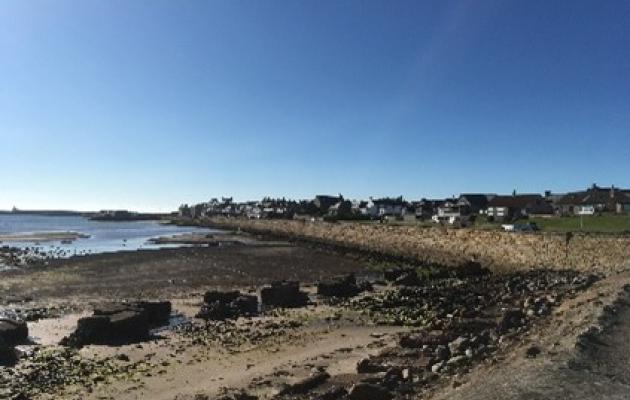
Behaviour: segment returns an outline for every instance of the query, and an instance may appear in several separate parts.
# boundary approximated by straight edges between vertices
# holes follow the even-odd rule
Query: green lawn
[[[571,231],[575,232],[610,233],[626,233],[630,234],[630,215],[624,215],[606,214],[599,216],[585,216],[581,218],[576,216],[541,218],[532,218],[518,221],[515,223],[526,223],[531,222],[535,223],[542,232],[566,232]],[[473,229],[492,230],[501,230],[501,223],[487,221],[483,215],[476,218]],[[403,221],[390,221],[386,225],[395,226],[413,226],[421,228],[426,227],[437,227],[438,225],[429,221],[415,221],[411,222]],[[351,221],[351,223],[378,224],[378,221]]]
[[[581,231],[588,232],[611,233],[620,233],[625,232],[630,233],[630,215],[603,215],[599,216],[584,216],[582,217],[576,216],[541,218],[531,218],[528,220],[519,222],[534,222],[542,231],[561,232],[573,231],[577,232]]]

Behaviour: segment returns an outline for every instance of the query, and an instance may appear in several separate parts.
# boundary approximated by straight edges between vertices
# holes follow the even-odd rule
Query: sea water
[[[28,214],[0,214],[0,235],[40,233],[49,232],[76,232],[90,237],[80,238],[68,243],[59,241],[21,242],[8,241],[0,243],[0,246],[24,247],[35,248],[46,253],[56,253],[60,256],[67,255],[97,253],[169,247],[174,247],[167,245],[159,245],[148,242],[152,238],[198,232],[212,233],[217,231],[212,229],[192,227],[183,227],[166,224],[156,221],[97,221],[81,216],[52,216]]]

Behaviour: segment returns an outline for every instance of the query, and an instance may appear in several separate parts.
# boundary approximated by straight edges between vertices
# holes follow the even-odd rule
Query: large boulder
[[[18,358],[14,346],[27,341],[28,335],[28,330],[26,322],[8,319],[0,319],[0,366],[12,366],[17,362]]]
[[[150,328],[147,315],[144,311],[127,310],[107,315],[95,315],[79,319],[76,330],[70,336],[63,339],[60,344],[75,347],[80,347],[90,344],[120,344],[144,340],[148,338]]]
[[[344,398],[348,394],[347,390],[343,387],[334,385],[325,391],[315,398],[317,400],[336,400]]]
[[[496,326],[496,321],[492,318],[478,317],[473,318],[461,318],[455,319],[451,322],[449,326],[452,331],[459,333],[477,333],[481,332],[485,330],[492,329]]]
[[[362,290],[357,284],[355,274],[347,274],[349,275],[334,278],[317,283],[317,294],[322,296],[331,297],[351,297],[359,294]]]
[[[243,316],[252,316],[258,314],[258,298],[254,295],[248,295],[242,294],[238,291],[230,291],[226,292],[214,291],[207,291],[204,296],[204,303],[196,317],[211,320],[221,320],[237,318]]]
[[[402,335],[399,342],[400,346],[404,348],[421,348],[426,345],[432,347],[440,345],[448,345],[448,343],[455,339],[455,335],[451,332],[446,332],[439,330],[434,330],[432,331],[424,331]]]
[[[9,319],[0,319],[0,340],[7,346],[13,346],[22,343],[26,341],[28,337],[28,328],[26,322],[22,321],[18,321]]]
[[[134,311],[126,311],[114,314],[109,317],[109,330],[117,337],[142,340],[141,339],[148,338],[150,325],[148,315],[148,313],[144,311],[140,312]]]
[[[17,361],[17,355],[15,350],[12,346],[7,343],[0,337],[0,366],[13,366]]]
[[[422,280],[418,277],[417,273],[414,269],[404,273],[394,280],[394,285],[405,286],[420,286],[423,284]]]
[[[165,301],[160,300],[156,301],[141,301],[133,302],[132,305],[137,308],[144,310],[146,312],[149,323],[152,326],[159,326],[166,325],[169,323],[172,310],[172,306],[170,301]]]
[[[238,290],[230,291],[224,291],[213,290],[207,291],[204,295],[204,303],[210,304],[216,302],[229,303],[237,298],[242,294]]]
[[[167,301],[158,300],[156,301],[138,301],[130,302],[104,303],[97,305],[94,309],[94,315],[109,316],[127,311],[145,313],[151,327],[155,327],[168,324],[172,309],[171,302]]]
[[[519,309],[509,309],[504,312],[502,316],[499,320],[496,329],[499,334],[503,334],[507,332],[512,329],[522,326],[524,324],[525,314]]]
[[[299,282],[293,281],[278,281],[266,286],[261,289],[261,303],[265,306],[292,308],[305,306],[308,302],[308,294],[299,290]]]
[[[256,400],[259,398],[244,391],[237,391],[237,392],[226,394],[219,397],[215,398],[215,400]],[[195,400],[199,399],[204,400],[209,399],[209,397],[205,395],[196,395]]]
[[[458,278],[479,277],[487,275],[491,273],[489,269],[482,266],[479,262],[473,261],[467,261],[456,269],[456,275]]]
[[[353,385],[348,394],[348,399],[353,400],[388,400],[392,398],[392,394],[387,389],[382,386],[374,384],[368,383],[360,382],[354,385]]]
[[[401,276],[414,270],[413,268],[403,267],[399,267],[395,268],[391,268],[384,271],[384,278],[386,281],[393,282]]]
[[[318,371],[292,384],[287,385],[284,389],[280,391],[279,395],[287,395],[302,394],[306,393],[325,382],[330,378],[330,374],[324,371]]]
[[[386,370],[390,368],[388,365],[380,363],[369,358],[363,358],[357,362],[357,372],[362,374],[365,373],[375,373],[388,371]]]
[[[79,319],[76,330],[70,336],[63,339],[61,344],[75,347],[79,347],[90,344],[110,344],[115,345],[145,340],[149,338],[151,328],[167,324],[169,320],[171,311],[171,303],[167,301],[136,301],[138,302],[104,303],[95,307],[93,315]]]
[[[134,311],[141,312],[142,310],[135,306],[130,303],[122,302],[118,302],[116,303],[102,303],[95,306],[93,310],[93,314],[99,316],[109,316],[118,313],[128,311]]]

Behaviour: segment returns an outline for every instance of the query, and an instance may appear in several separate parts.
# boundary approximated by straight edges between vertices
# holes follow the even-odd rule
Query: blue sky
[[[562,191],[582,188],[594,183],[630,186],[630,2],[618,1],[279,1],[8,1],[0,7],[0,207],[40,208],[173,210],[180,202],[196,202],[231,193],[238,199],[256,199],[265,195],[304,198],[320,193],[341,193],[352,198],[398,194],[410,198],[448,196],[462,192]]]

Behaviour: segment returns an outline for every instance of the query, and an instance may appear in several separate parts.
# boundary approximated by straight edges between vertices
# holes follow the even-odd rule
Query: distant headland
[[[132,221],[155,220],[160,220],[171,216],[171,214],[165,213],[147,213],[124,210],[107,210],[84,212],[69,210],[23,210],[13,207],[13,210],[0,210],[0,215],[28,215],[51,216],[80,216],[94,220],[105,221]]]
[[[56,216],[80,216],[86,214],[90,214],[77,211],[67,210],[23,210],[13,207],[12,210],[0,210],[0,214],[24,214],[33,215]]]

